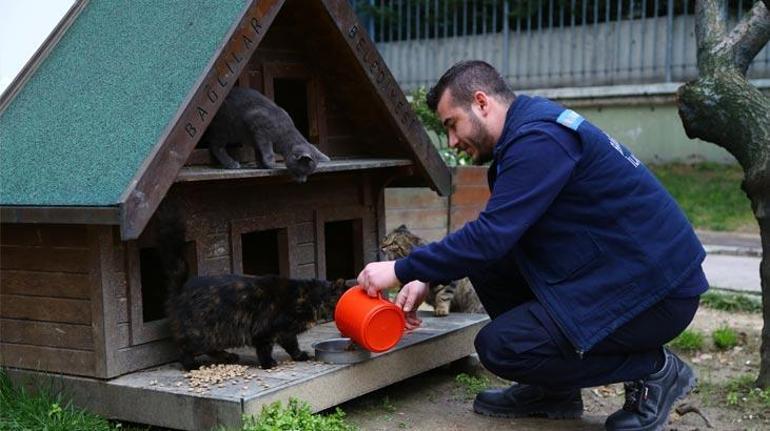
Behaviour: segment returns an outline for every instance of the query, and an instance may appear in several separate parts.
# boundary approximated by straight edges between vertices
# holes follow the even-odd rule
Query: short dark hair
[[[446,89],[450,89],[456,103],[469,106],[474,92],[480,90],[497,97],[505,102],[512,102],[516,95],[502,76],[489,64],[483,61],[475,60],[458,62],[445,72],[436,84],[429,91],[426,96],[426,102],[429,108],[435,112],[439,101]]]

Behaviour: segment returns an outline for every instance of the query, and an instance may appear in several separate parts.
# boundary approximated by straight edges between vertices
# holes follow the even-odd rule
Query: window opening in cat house
[[[300,79],[290,79],[277,78],[273,79],[274,99],[275,103],[285,110],[292,119],[297,130],[307,139],[309,139],[308,91],[308,81]]]
[[[277,274],[287,276],[287,265],[283,263],[286,259],[285,255],[287,236],[286,229],[273,229],[271,230],[254,231],[241,234],[242,259],[243,273],[250,275],[258,275]]]
[[[162,319],[166,317],[165,308],[165,304],[168,281],[164,268],[161,261],[158,249],[153,247],[148,247],[139,249],[141,287],[142,319],[144,323]],[[187,262],[189,274],[192,275],[197,274],[196,255],[195,242],[187,242],[185,246],[185,258]]]
[[[362,245],[363,237],[361,233],[361,219],[349,220],[329,222],[324,224],[325,245],[326,277],[329,280],[334,280],[339,278],[352,279],[357,276],[357,271],[362,265]]]

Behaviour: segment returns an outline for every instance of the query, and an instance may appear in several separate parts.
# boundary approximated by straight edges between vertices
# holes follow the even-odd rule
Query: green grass
[[[466,396],[471,397],[488,388],[490,384],[490,382],[488,378],[484,376],[479,377],[470,375],[465,373],[460,373],[455,377],[455,381],[462,387],[465,392]]]
[[[692,224],[699,229],[722,231],[745,231],[758,232],[757,223],[751,210],[750,202],[740,186],[743,176],[743,170],[738,165],[722,165],[711,163],[700,163],[691,165],[679,164],[654,165],[649,167],[652,171],[674,197],[682,208]]]
[[[710,291],[703,294],[700,299],[700,304],[709,308],[732,312],[737,311],[741,312],[760,313],[762,309],[761,299],[746,295],[723,293]]]
[[[687,329],[669,343],[673,347],[679,350],[689,352],[702,350],[704,343],[704,336],[698,331]]]
[[[306,402],[291,398],[285,408],[279,401],[264,407],[259,416],[244,416],[244,423],[240,431],[292,431],[296,430],[307,431],[353,431],[358,429],[354,426],[345,422],[345,413],[338,408],[335,412],[327,415],[313,413]]]
[[[698,384],[696,391],[700,394],[700,398],[704,405],[710,407],[725,406],[742,412],[745,418],[748,414],[755,415],[766,415],[770,408],[770,388],[764,389],[756,388],[754,376],[743,374],[723,382],[715,382],[708,376],[702,376],[703,378]]]
[[[732,406],[736,406],[753,410],[757,408],[765,409],[770,408],[770,388],[762,389],[756,387],[754,377],[747,375],[743,375],[726,382],[726,388],[727,392],[725,396],[728,405]]]
[[[61,430],[84,431],[118,430],[123,431],[150,431],[156,429],[148,425],[128,424],[108,420],[85,410],[79,409],[73,406],[59,394],[54,395],[52,391],[45,388],[37,388],[36,393],[31,393],[20,387],[14,387],[4,370],[0,367],[0,431],[35,430],[57,431]]]
[[[731,349],[738,344],[738,335],[734,329],[724,326],[717,329],[712,332],[712,339],[716,348],[720,350],[726,350]]]
[[[7,431],[35,430],[58,431],[101,431],[113,430],[121,426],[111,424],[108,420],[72,406],[59,395],[53,395],[48,391],[42,389],[33,395],[29,393],[22,388],[13,386],[5,372],[0,368],[0,430]]]

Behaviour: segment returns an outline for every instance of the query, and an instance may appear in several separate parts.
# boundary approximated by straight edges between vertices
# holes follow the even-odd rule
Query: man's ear
[[[473,96],[475,104],[477,105],[482,115],[487,115],[489,112],[489,102],[488,95],[484,92],[479,90],[474,92]]]

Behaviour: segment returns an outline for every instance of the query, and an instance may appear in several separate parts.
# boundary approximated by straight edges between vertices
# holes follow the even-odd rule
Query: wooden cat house
[[[345,0],[198,0],[183,2],[77,2],[0,100],[0,366],[106,379],[175,360],[162,305],[164,296],[153,234],[153,214],[168,201],[182,207],[188,234],[188,261],[198,274],[239,273],[253,274],[276,273],[295,278],[351,278],[378,254],[378,241],[385,233],[383,193],[388,184],[429,186],[444,196],[450,191],[450,175],[371,40]],[[255,88],[287,110],[306,139],[332,158],[301,184],[294,182],[283,168],[226,170],[216,165],[198,141],[233,85]],[[239,157],[247,162],[255,156],[244,150]]]

